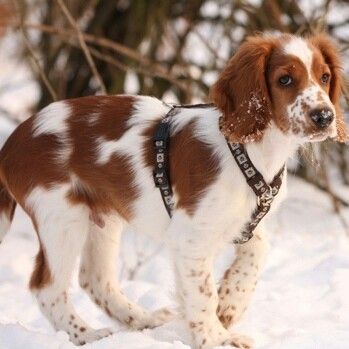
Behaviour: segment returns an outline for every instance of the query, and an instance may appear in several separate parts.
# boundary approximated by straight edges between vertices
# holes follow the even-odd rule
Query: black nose
[[[334,118],[334,114],[332,110],[328,108],[323,108],[319,109],[315,109],[310,112],[310,116],[312,120],[317,126],[321,128],[325,128],[329,126],[332,122]]]

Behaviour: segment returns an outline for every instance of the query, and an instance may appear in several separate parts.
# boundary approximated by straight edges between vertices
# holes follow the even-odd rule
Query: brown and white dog
[[[231,344],[241,348],[250,348],[249,340],[228,331],[228,327],[237,321],[245,311],[255,287],[267,249],[267,244],[262,220],[251,240],[237,248],[237,258],[227,271],[217,292],[212,272],[212,263],[219,249],[239,236],[256,205],[256,198],[229,151],[225,137],[234,142],[244,143],[251,160],[268,183],[302,143],[312,141],[321,141],[329,137],[345,140],[346,131],[339,105],[341,87],[340,62],[336,48],[324,34],[305,39],[287,34],[266,34],[250,38],[242,45],[223,71],[210,93],[217,107],[181,109],[171,122],[171,143],[169,153],[171,183],[174,191],[175,206],[172,218],[168,216],[158,189],[154,185],[152,173],[155,165],[153,139],[155,128],[170,108],[155,98],[142,96],[97,96],[74,99],[53,103],[21,124],[9,138],[0,153],[0,242],[9,227],[17,202],[32,219],[41,245],[29,284],[42,311],[56,329],[66,331],[74,343],[81,344],[99,339],[112,333],[109,329],[93,330],[77,315],[70,300],[68,290],[74,264],[78,256],[82,254],[79,279],[81,286],[108,315],[136,329],[158,326],[172,318],[172,313],[165,309],[151,313],[130,302],[121,291],[117,281],[115,260],[123,227],[128,224],[136,231],[160,237],[165,240],[172,252],[179,294],[187,324],[193,334],[194,348],[211,348],[217,345]],[[285,195],[285,180],[273,205],[274,209]]]

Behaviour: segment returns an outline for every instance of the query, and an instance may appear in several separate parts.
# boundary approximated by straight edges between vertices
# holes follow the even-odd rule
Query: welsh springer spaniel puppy
[[[322,34],[306,38],[284,34],[249,37],[237,51],[212,88],[211,95],[216,107],[179,108],[170,121],[171,127],[169,154],[170,177],[174,195],[174,208],[170,219],[154,181],[155,151],[153,141],[155,130],[171,107],[152,97],[123,95],[85,97],[53,103],[21,124],[9,138],[0,153],[0,242],[9,228],[17,202],[31,218],[39,239],[40,248],[29,284],[42,311],[56,329],[66,331],[75,345],[94,341],[113,333],[110,329],[91,329],[75,311],[68,290],[74,264],[78,256],[82,254],[79,277],[80,285],[97,305],[111,317],[135,329],[153,328],[171,320],[174,314],[166,309],[150,312],[131,302],[122,292],[116,278],[117,268],[115,261],[118,251],[121,231],[127,224],[136,231],[162,238],[171,250],[182,308],[195,348],[207,349],[220,345],[232,345],[239,348],[251,348],[250,340],[231,332],[227,329],[239,320],[246,309],[256,285],[267,250],[263,221],[256,227],[252,240],[237,246],[235,261],[227,271],[217,291],[212,271],[214,258],[222,246],[238,238],[256,206],[256,197],[231,154],[226,140],[243,144],[253,164],[269,184],[300,144],[334,138],[343,142],[346,138],[346,130],[339,104],[341,89],[340,61],[337,50],[329,38]],[[273,211],[286,194],[285,178],[273,205]]]

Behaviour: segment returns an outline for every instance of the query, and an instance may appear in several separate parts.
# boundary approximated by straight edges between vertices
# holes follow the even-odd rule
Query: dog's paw
[[[226,305],[222,303],[218,306],[217,311],[217,315],[220,321],[226,329],[227,329],[234,324],[239,317],[240,313],[238,307],[234,305],[229,305],[231,304]]]
[[[235,348],[244,349],[251,349],[253,345],[253,341],[248,337],[236,334],[232,334],[219,325],[212,328],[202,328],[200,331],[200,327],[195,331],[193,333],[195,341],[195,349],[210,349],[214,348],[218,346],[231,346]]]
[[[246,299],[242,299],[238,297],[235,297],[234,301],[230,301],[230,299],[223,299],[221,300],[217,309],[217,315],[220,321],[226,329],[227,329],[239,321],[245,312],[247,308],[248,301]]]
[[[142,329],[159,327],[160,326],[174,319],[175,315],[172,311],[167,308],[163,308],[153,312],[149,315],[147,320],[145,320]]]
[[[109,328],[105,328],[97,330],[87,329],[89,330],[84,330],[84,328],[80,328],[82,329],[77,329],[76,333],[70,335],[70,338],[73,343],[77,345],[82,345],[96,341],[97,341],[105,337],[107,337],[113,334],[115,332]]]
[[[158,310],[153,312],[151,315],[152,321],[152,327],[157,327],[162,325],[171,321],[175,318],[176,314],[171,310],[167,308],[162,308]]]
[[[231,334],[231,338],[227,340],[222,343],[224,345],[230,345],[234,347],[234,348],[245,349],[251,349],[253,346],[253,340],[250,338],[246,336],[235,334]]]
[[[130,318],[130,321],[122,321],[127,325],[137,330],[149,329],[153,328],[158,327],[170,321],[175,318],[175,313],[170,310],[166,308],[163,308],[153,312],[146,312],[146,311],[135,318],[134,317]]]

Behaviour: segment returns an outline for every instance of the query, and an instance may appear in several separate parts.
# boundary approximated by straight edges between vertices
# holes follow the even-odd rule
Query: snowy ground
[[[269,258],[252,303],[245,317],[237,327],[238,331],[253,337],[257,348],[262,349],[316,349],[344,349],[349,347],[349,240],[337,216],[332,213],[331,204],[326,196],[305,183],[291,177],[289,185],[289,198],[281,208],[275,220],[269,224],[272,247]],[[12,228],[0,248],[0,349],[74,348],[63,331],[56,334],[41,314],[27,287],[38,245],[35,233],[23,212],[18,211]],[[150,310],[175,304],[172,295],[174,286],[170,264],[164,250],[150,241],[135,236],[130,232],[126,232],[123,243],[122,264],[120,268],[123,289],[128,296]],[[188,344],[189,338],[182,321],[178,320],[154,330],[146,330],[142,332],[132,332],[112,322],[95,307],[78,287],[75,278],[72,293],[78,311],[94,327],[113,326],[118,332],[112,336],[84,347],[98,349],[114,348],[123,349],[145,349],[190,348]],[[230,246],[217,263],[217,277],[222,274],[223,267],[232,259],[233,250]],[[343,214],[349,223],[349,209]],[[144,261],[138,268],[138,260]]]

